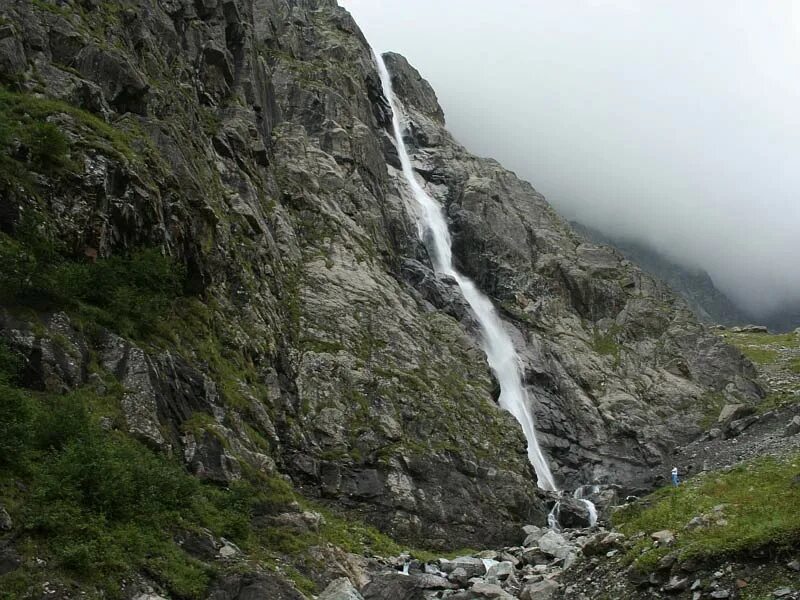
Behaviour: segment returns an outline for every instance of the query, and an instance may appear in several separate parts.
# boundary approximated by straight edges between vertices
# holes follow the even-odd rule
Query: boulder
[[[306,600],[305,596],[295,589],[291,583],[277,575],[261,573],[244,573],[240,574],[232,574],[224,577],[217,582],[208,596],[208,600],[253,600],[267,597],[271,600]]]
[[[718,419],[718,423],[725,423],[736,420],[749,415],[753,412],[753,408],[743,404],[725,404],[720,412]]]
[[[453,600],[514,600],[513,596],[504,590],[499,585],[482,582],[476,582],[470,589],[448,596]]]
[[[360,590],[364,600],[422,600],[427,590],[439,590],[456,589],[453,585],[442,578],[434,575],[420,574],[404,575],[398,572],[378,574],[365,586]]]
[[[561,535],[553,531],[549,531],[539,539],[539,549],[545,554],[561,559],[565,559],[570,553],[574,552],[573,546]]]
[[[725,438],[731,438],[736,437],[742,433],[746,429],[755,423],[759,419],[755,414],[729,422],[725,429]]]
[[[668,546],[674,543],[674,533],[669,530],[661,530],[651,534],[651,537],[658,546]]]
[[[582,547],[583,554],[587,556],[597,556],[604,555],[613,549],[620,546],[625,537],[622,533],[614,532],[608,533],[602,532],[588,538]]]
[[[560,498],[557,514],[558,523],[565,528],[583,528],[591,526],[589,508],[585,501],[567,496]]]
[[[439,564],[440,570],[445,573],[450,573],[460,568],[464,570],[468,578],[486,575],[486,568],[482,559],[468,556],[458,557],[452,560],[440,559]]]
[[[555,598],[560,587],[558,583],[552,580],[544,580],[538,582],[527,584],[523,589],[519,597],[522,600],[551,600]]]
[[[503,561],[491,566],[487,571],[486,578],[493,578],[502,581],[508,578],[514,571],[514,565],[508,561]]]
[[[526,525],[523,529],[526,535],[523,545],[527,548],[534,546],[538,541],[548,530],[547,528],[539,527],[531,525]]]
[[[670,593],[678,593],[685,590],[689,587],[690,583],[688,578],[682,578],[678,576],[672,576],[669,580],[663,587],[663,591]]]
[[[340,578],[331,582],[320,595],[317,600],[363,600],[363,597],[347,578]]]

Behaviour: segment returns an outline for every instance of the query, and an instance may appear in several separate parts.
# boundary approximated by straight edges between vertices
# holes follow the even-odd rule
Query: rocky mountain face
[[[754,316],[733,301],[717,288],[709,274],[702,269],[679,264],[670,259],[646,244],[609,235],[598,230],[574,221],[570,225],[583,236],[597,243],[609,245],[620,251],[627,259],[641,267],[646,272],[663,281],[686,302],[698,320],[705,323],[713,323],[725,325],[742,325],[748,323],[760,323],[775,332],[788,332],[800,326],[800,310],[795,303],[788,302],[766,315]]]
[[[576,222],[571,222],[572,227],[586,237],[597,243],[610,245],[617,249],[627,258],[655,277],[667,283],[671,289],[684,299],[698,320],[705,323],[714,323],[726,325],[733,325],[754,322],[754,318],[741,309],[716,287],[708,273],[701,269],[694,269],[678,264],[643,244],[606,235],[599,231]]]
[[[631,483],[647,481],[671,445],[697,432],[693,425],[703,412],[709,393],[754,399],[762,393],[753,382],[755,370],[694,320],[686,304],[677,298],[666,285],[643,272],[610,247],[594,244],[576,234],[532,187],[494,161],[472,156],[447,133],[430,101],[432,92],[419,93],[420,75],[400,56],[389,54],[387,60],[396,88],[408,111],[410,144],[414,147],[418,171],[445,208],[450,221],[455,254],[460,268],[496,301],[513,332],[524,363],[526,381],[532,393],[543,445],[555,463],[557,477],[568,486],[594,480]]]
[[[367,42],[348,13],[331,0],[127,0],[123,2],[1,0],[0,59],[5,117],[2,210],[4,284],[23,290],[2,301],[0,335],[24,360],[22,380],[27,388],[50,393],[118,388],[118,405],[96,409],[119,415],[114,427],[183,462],[198,477],[224,487],[255,472],[283,476],[303,494],[367,520],[398,539],[432,547],[515,544],[524,523],[543,523],[546,507],[527,459],[521,428],[495,401],[497,393],[472,317],[453,282],[436,277],[418,233],[389,133],[390,113]],[[601,480],[630,488],[651,484],[674,445],[695,435],[712,397],[753,404],[762,394],[749,360],[697,322],[684,302],[613,249],[582,239],[531,186],[492,160],[472,156],[449,135],[433,89],[401,56],[385,57],[408,120],[408,139],[418,173],[447,212],[458,267],[494,300],[519,348],[544,450],[564,487]],[[93,294],[82,277],[46,277],[33,288],[31,273],[89,273],[103,265],[139,264],[147,282],[157,275],[163,257],[181,273],[181,287],[157,318],[130,328],[116,314],[138,323],[149,308],[129,296]],[[28,137],[14,132],[32,119],[52,125]],[[59,283],[66,292],[40,295]],[[39,253],[42,239],[55,251]]]

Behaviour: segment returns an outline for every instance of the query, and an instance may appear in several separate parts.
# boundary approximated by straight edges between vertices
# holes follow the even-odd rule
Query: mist
[[[351,11],[373,47],[403,53],[436,90],[451,132],[472,152],[495,158],[533,184],[563,216],[616,236],[646,243],[678,262],[706,269],[721,290],[757,318],[800,303],[800,4],[787,1],[638,2],[625,0],[535,0],[344,0],[340,3]]]

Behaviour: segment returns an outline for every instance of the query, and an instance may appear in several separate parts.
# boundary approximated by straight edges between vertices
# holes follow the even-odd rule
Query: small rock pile
[[[522,546],[505,548],[499,551],[484,551],[471,556],[463,556],[452,559],[441,558],[426,562],[414,559],[406,555],[387,560],[383,569],[373,575],[369,583],[358,590],[348,579],[339,579],[331,583],[317,600],[395,600],[399,599],[500,600],[546,600],[555,598],[561,587],[558,580],[561,574],[571,567],[583,551],[609,553],[618,552],[618,545],[624,536],[597,528],[587,529],[572,529],[559,532],[545,528],[529,525],[524,527],[526,537]]]

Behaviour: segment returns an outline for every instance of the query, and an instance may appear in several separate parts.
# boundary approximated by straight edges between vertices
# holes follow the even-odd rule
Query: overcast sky
[[[704,267],[723,291],[752,311],[765,313],[785,301],[800,305],[800,2],[773,0],[660,1],[656,0],[340,0],[353,14],[372,45],[378,50],[402,52],[435,87],[452,133],[474,153],[494,157],[532,183],[565,216],[610,233],[646,241],[676,259]]]

